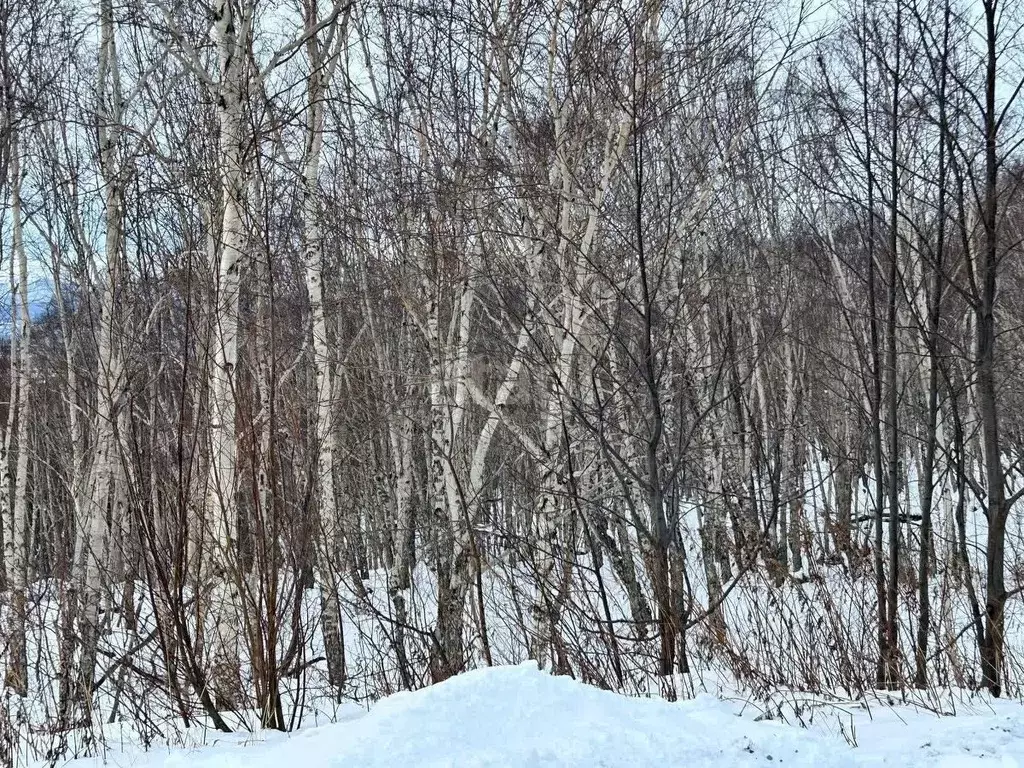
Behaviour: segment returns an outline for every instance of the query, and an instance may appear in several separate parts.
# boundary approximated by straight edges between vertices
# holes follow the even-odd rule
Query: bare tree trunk
[[[583,329],[585,314],[580,292],[586,289],[563,278],[561,301],[563,315],[551,342],[556,350],[552,376],[552,389],[548,393],[542,432],[542,449],[546,464],[541,481],[541,488],[534,514],[538,544],[536,548],[538,591],[532,612],[535,623],[533,655],[543,667],[558,624],[558,601],[552,599],[556,557],[559,499],[566,495],[558,480],[561,437],[560,427],[564,417],[562,401],[570,385],[572,368],[577,352],[577,342]],[[557,250],[561,260],[571,254],[571,260],[562,268],[569,272],[571,262],[582,266],[589,257],[598,229],[600,211],[618,165],[624,154],[630,133],[630,121],[622,116],[610,124],[603,149],[597,187],[593,190],[579,247],[574,247],[575,233],[571,231],[570,218],[575,181],[566,155],[570,150],[566,136],[565,118],[554,104],[555,141],[566,143],[555,170],[554,182],[562,201]],[[554,33],[549,56],[556,56]]]
[[[105,191],[104,218],[106,229],[104,245],[105,281],[102,290],[97,351],[98,385],[94,426],[95,452],[89,479],[81,569],[81,610],[79,634],[82,652],[78,677],[78,692],[86,718],[92,708],[92,692],[100,632],[100,604],[103,588],[103,567],[109,564],[113,549],[108,520],[120,521],[117,495],[121,492],[120,471],[121,457],[117,445],[118,393],[122,385],[122,363],[114,331],[116,300],[120,282],[123,235],[124,202],[119,153],[121,114],[121,97],[112,0],[103,0],[100,10],[100,55],[98,75],[98,95],[101,106],[100,159]]]
[[[69,437],[71,445],[70,472],[71,518],[74,522],[71,544],[72,558],[63,568],[60,613],[59,665],[61,670],[58,703],[61,726],[70,726],[77,682],[74,667],[74,654],[78,639],[76,622],[80,609],[80,578],[75,566],[84,559],[84,536],[76,533],[79,526],[85,523],[84,515],[88,504],[85,495],[87,491],[85,431],[79,404],[79,383],[76,358],[77,336],[63,296],[64,289],[60,259],[55,257],[53,265],[55,288],[54,295],[58,308],[67,374],[65,396],[68,406]]]
[[[889,634],[887,630],[888,611],[884,551],[884,493],[882,423],[882,389],[883,375],[878,323],[878,308],[876,284],[876,215],[874,210],[876,178],[873,169],[874,152],[871,143],[871,127],[868,79],[869,75],[867,34],[868,26],[866,6],[859,24],[862,38],[859,51],[863,84],[862,88],[863,126],[866,137],[864,151],[867,194],[867,253],[868,271],[867,275],[870,360],[870,391],[867,395],[872,448],[873,500],[875,506],[873,532],[873,561],[875,576],[878,656],[876,667],[876,682],[883,686],[888,678],[890,653],[888,649]]]
[[[438,541],[436,550],[437,604],[436,622],[431,653],[431,674],[434,682],[439,682],[461,672],[464,664],[463,613],[465,605],[466,585],[458,570],[465,564],[456,562],[456,526],[460,521],[459,512],[450,507],[449,485],[454,482],[452,478],[452,442],[449,436],[455,433],[454,425],[450,424],[445,393],[445,369],[440,340],[437,298],[432,295],[428,311],[427,330],[431,374],[430,395],[431,419],[429,451],[430,505],[434,525],[438,526]],[[427,284],[424,289],[430,293],[431,287]]]
[[[334,688],[339,702],[346,676],[337,568],[334,562],[342,546],[346,548],[342,558],[351,565],[354,581],[359,584],[350,550],[356,544],[352,540],[342,542],[339,527],[334,468],[336,452],[337,432],[333,421],[336,393],[334,384],[335,378],[324,301],[324,253],[318,185],[323,142],[325,98],[347,34],[347,10],[344,24],[331,26],[324,41],[317,34],[317,3],[308,1],[303,5],[308,69],[306,91],[306,131],[302,186],[302,230],[306,286],[309,298],[312,330],[315,377],[314,434],[313,439],[316,461],[315,497],[320,523],[320,547],[316,558],[321,607],[321,628],[327,660],[329,682]],[[347,509],[341,512],[348,517],[351,511]]]
[[[798,552],[791,552],[795,537],[790,528],[796,529],[797,523],[793,515],[798,508],[798,479],[796,475],[800,471],[796,460],[796,438],[799,384],[796,372],[797,361],[791,343],[784,343],[785,367],[785,402],[781,428],[783,432],[779,457],[780,469],[780,498],[778,507],[779,525],[778,543],[779,561],[785,569],[782,576],[797,568],[794,559],[799,557]],[[790,322],[787,309],[785,323],[788,329]]]
[[[886,360],[887,383],[885,420],[888,445],[887,485],[889,517],[888,534],[888,578],[886,602],[886,640],[887,654],[885,681],[889,689],[899,685],[898,594],[900,534],[899,522],[900,452],[898,414],[899,381],[897,366],[897,297],[900,289],[898,285],[899,233],[901,229],[899,214],[900,173],[898,154],[899,150],[899,109],[901,92],[902,14],[902,2],[898,0],[896,4],[895,25],[895,62],[893,70],[890,157],[889,241],[888,246],[889,265],[887,285]]]
[[[986,508],[987,513],[985,635],[981,653],[982,684],[996,697],[1002,692],[1001,678],[1003,656],[1006,592],[1004,575],[1006,525],[1009,511],[1005,493],[996,391],[995,352],[996,339],[995,314],[996,307],[999,234],[998,226],[999,184],[998,132],[1001,121],[996,110],[996,92],[999,87],[997,23],[997,0],[982,0],[986,29],[986,66],[984,122],[985,140],[985,175],[982,205],[983,243],[979,261],[980,293],[976,309],[976,380],[977,402],[981,422],[987,499]]]
[[[413,448],[412,420],[399,416],[390,425],[391,452],[397,475],[395,487],[394,559],[388,575],[388,587],[395,613],[394,640],[395,650],[404,687],[408,690],[413,686],[406,645],[405,631],[408,620],[407,596],[411,583],[411,574],[415,549],[415,533],[413,524],[415,500],[413,494],[414,473],[412,452]],[[394,422],[401,418],[401,423]]]
[[[244,194],[242,96],[243,70],[251,24],[251,7],[246,5],[238,15],[233,0],[217,0],[213,29],[219,57],[220,71],[217,111],[220,132],[218,150],[222,189],[221,229],[213,321],[213,358],[209,373],[211,454],[206,523],[212,525],[209,570],[215,591],[209,605],[213,618],[211,685],[217,706],[221,711],[237,709],[241,701],[241,688],[238,633],[239,621],[240,578],[237,546],[236,409],[236,384],[241,273],[246,256],[246,239],[243,221],[243,198]]]
[[[939,438],[940,403],[938,398],[939,384],[939,354],[942,296],[945,285],[943,270],[945,253],[947,172],[946,159],[946,136],[948,132],[946,112],[946,96],[950,25],[950,10],[947,4],[943,16],[943,37],[937,98],[940,112],[938,159],[938,177],[937,228],[931,286],[928,305],[927,347],[928,359],[926,443],[921,482],[921,538],[918,569],[918,594],[919,612],[917,638],[915,652],[915,685],[924,688],[927,684],[927,663],[929,634],[931,629],[930,574],[935,555],[934,549],[932,512],[936,479],[936,457]]]
[[[31,326],[28,301],[28,268],[23,233],[21,150],[18,133],[14,133],[11,140],[11,197],[13,248],[12,265],[17,262],[17,285],[12,287],[12,306],[18,305],[17,327],[12,329],[12,356],[14,375],[11,385],[12,394],[17,391],[17,456],[13,500],[4,539],[7,586],[11,600],[7,623],[8,661],[5,680],[7,686],[23,698],[28,692],[28,667],[26,647],[26,612],[28,583],[27,560],[28,539],[27,520],[28,510],[29,416],[31,361],[30,336]]]

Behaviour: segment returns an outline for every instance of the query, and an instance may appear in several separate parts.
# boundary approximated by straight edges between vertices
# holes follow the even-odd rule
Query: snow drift
[[[740,714],[737,706],[706,695],[680,702],[626,697],[538,671],[533,663],[472,671],[421,691],[390,696],[356,719],[291,734],[230,735],[201,748],[114,753],[71,764],[77,768],[102,765],[147,768],[368,768],[632,768],[640,766],[787,766],[825,768],[862,765],[929,766],[1024,766],[1024,707],[1003,701],[990,714],[947,718],[883,709],[855,726],[862,745],[855,749],[834,735],[781,723],[755,721],[751,713]]]

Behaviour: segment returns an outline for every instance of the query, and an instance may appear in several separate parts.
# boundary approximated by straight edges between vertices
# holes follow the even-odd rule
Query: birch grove
[[[779,687],[817,693],[962,687],[1019,697],[1024,476],[1024,202],[1022,13],[1017,0],[833,0],[815,11],[800,4],[501,0],[365,4],[343,0],[85,3],[0,0],[0,262],[9,282],[0,350],[0,490],[4,715],[27,724],[54,760],[68,750],[70,728],[102,742],[103,724],[129,719],[154,740],[168,723],[219,729],[293,728],[331,707],[437,683],[474,667],[525,661],[617,691],[685,698],[712,668],[753,692]]]

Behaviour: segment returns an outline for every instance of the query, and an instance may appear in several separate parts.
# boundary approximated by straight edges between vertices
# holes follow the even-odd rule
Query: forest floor
[[[101,756],[63,763],[71,768],[114,766],[118,768],[328,768],[580,768],[658,766],[784,766],[826,768],[881,766],[958,768],[962,766],[1024,766],[1024,706],[1020,702],[951,696],[932,710],[877,693],[872,701],[789,701],[769,711],[741,700],[704,695],[673,703],[657,698],[632,698],[586,686],[568,678],[548,675],[531,663],[476,670],[423,690],[386,697],[364,712],[354,706],[340,713],[339,722],[291,733],[197,734],[194,747],[144,749],[112,738]]]

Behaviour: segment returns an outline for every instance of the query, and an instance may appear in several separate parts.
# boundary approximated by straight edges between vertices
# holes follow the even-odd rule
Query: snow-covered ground
[[[125,750],[67,764],[72,768],[111,766],[122,768],[328,768],[633,768],[643,766],[775,766],[829,768],[852,766],[900,766],[904,768],[955,768],[971,766],[1024,766],[1024,706],[1014,702],[975,700],[970,710],[951,718],[907,707],[833,705],[806,728],[770,719],[740,701],[726,701],[707,695],[673,703],[660,699],[629,698],[538,671],[533,663],[472,671],[438,685],[385,698],[364,715],[329,725],[301,730],[290,735],[262,733],[207,737],[205,746],[192,749]]]
[[[119,619],[120,592],[111,593],[110,623],[99,648],[104,667],[89,728],[54,729],[62,670],[56,632],[61,621],[58,581],[35,582],[29,604],[31,691],[27,699],[0,698],[0,765],[31,766],[49,756],[49,765],[166,767],[191,765],[314,768],[321,766],[726,766],[1024,766],[1024,706],[977,693],[977,648],[964,581],[944,576],[933,584],[928,689],[886,694],[871,691],[876,676],[877,636],[870,562],[838,563],[816,545],[805,554],[802,570],[779,584],[762,568],[740,576],[720,608],[727,631],[719,634],[705,622],[689,630],[687,649],[690,674],[667,680],[656,676],[657,635],[636,630],[626,592],[606,558],[600,570],[576,569],[571,597],[559,621],[570,668],[586,679],[635,696],[628,698],[537,672],[532,664],[481,669],[487,664],[514,665],[530,656],[528,609],[533,602],[534,578],[528,566],[497,545],[489,557],[466,615],[467,667],[479,669],[429,688],[429,631],[436,615],[436,575],[421,561],[405,598],[409,631],[404,642],[408,673],[399,674],[387,571],[371,570],[362,595],[343,591],[343,624],[347,672],[343,703],[338,704],[327,681],[316,590],[299,591],[301,656],[295,673],[280,680],[285,721],[295,734],[255,732],[259,713],[247,708],[230,719],[237,735],[214,732],[187,684],[182,698],[191,723],[187,728],[171,691],[146,586],[136,585],[138,628],[129,631]],[[1021,651],[1024,647],[1024,602],[1014,599],[1007,605],[1006,691],[1010,698],[1024,698]],[[915,588],[911,583],[901,596],[899,618],[904,680],[911,679],[917,611]],[[1019,520],[1009,541],[1015,586],[1024,570],[1024,531]],[[695,606],[709,604],[703,567],[694,567],[691,584]],[[688,562],[701,563],[701,542],[692,535],[684,537]],[[973,558],[981,551],[982,526],[967,529]],[[638,554],[634,570],[649,602],[651,594]],[[243,662],[246,690],[253,690],[250,666]],[[282,594],[292,594],[288,574],[281,574]],[[971,562],[976,587],[983,562]],[[280,635],[279,659],[291,639]],[[380,699],[407,686],[418,690]],[[620,628],[609,643],[608,623]],[[133,666],[119,665],[131,652]],[[872,506],[862,497],[858,509]]]

